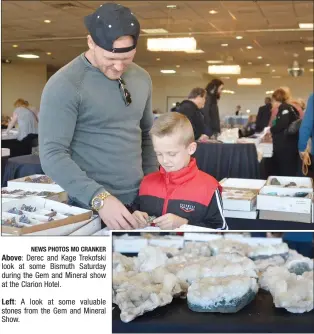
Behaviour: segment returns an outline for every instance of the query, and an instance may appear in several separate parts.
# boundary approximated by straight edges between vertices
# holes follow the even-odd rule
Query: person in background
[[[285,90],[279,88],[272,94],[272,102],[274,107],[278,107],[278,112],[273,125],[270,130],[273,138],[273,165],[276,170],[276,175],[281,176],[296,176],[298,167],[298,133],[294,134],[287,134],[287,131],[290,125],[299,118],[297,110],[288,103],[289,96]]]
[[[298,111],[299,115],[300,118],[303,119],[304,113],[304,111],[301,106],[300,103],[293,99],[291,95],[291,91],[289,87],[283,86],[285,87],[280,87],[280,89],[283,89],[286,93],[288,97],[287,103],[291,105]],[[278,106],[274,105],[272,105],[271,114],[271,116],[269,122],[269,126],[272,126],[273,122],[276,118],[277,112],[278,114]]]
[[[243,129],[239,129],[239,137],[247,137],[251,136],[255,133],[256,129],[256,115],[250,115],[247,123]]]
[[[6,132],[7,133],[18,123],[18,133],[17,140],[21,141],[27,139],[31,140],[38,137],[38,122],[37,113],[33,112],[29,107],[29,103],[25,100],[20,98],[14,102],[14,111],[11,120],[8,125]]]
[[[258,133],[263,132],[264,128],[267,127],[270,121],[271,116],[272,112],[272,106],[271,99],[270,97],[266,97],[264,103],[265,101],[265,104],[259,108],[256,121],[256,132]]]
[[[169,110],[172,112],[176,112],[178,107],[180,106],[180,102],[176,102],[174,107]]]
[[[139,227],[128,208],[137,197],[139,186],[143,176],[157,170],[158,166],[149,132],[153,123],[152,102],[152,84],[150,76],[145,70],[133,62],[140,31],[140,24],[130,9],[116,3],[105,3],[96,9],[95,12],[85,17],[85,24],[89,34],[87,38],[88,49],[62,68],[50,78],[43,91],[40,109],[39,138],[40,159],[44,172],[69,193],[70,204],[95,210],[109,229],[131,229]]]
[[[283,241],[287,243],[289,247],[290,248],[295,250],[299,253],[306,257],[313,258],[313,237],[314,233],[312,232],[284,232],[283,237]]]
[[[151,174],[144,177],[140,187],[139,196],[136,202],[134,216],[142,226],[146,226],[146,219],[150,216],[154,216],[158,217],[152,222],[163,229],[174,229],[186,224],[224,230],[228,228],[223,213],[223,207],[221,195],[221,188],[218,182],[211,176],[198,169],[195,158],[190,157],[195,153],[197,146],[191,124],[187,117],[179,113],[175,112],[165,114],[159,117],[155,122],[151,130],[151,134],[154,147],[158,160],[161,166],[159,171]]]
[[[240,110],[241,112],[241,107],[239,104],[236,108],[235,115],[238,116],[239,116]]]
[[[202,88],[193,88],[189,94],[187,100],[182,101],[176,111],[184,115],[188,118],[192,125],[194,133],[195,140],[199,140],[208,139],[208,136],[205,134],[206,130],[204,121],[204,117],[200,111],[204,106],[206,97],[206,90]]]
[[[305,113],[299,132],[299,138],[298,147],[301,159],[304,160],[306,156],[305,150],[306,151],[309,139],[311,139],[311,151],[307,153],[309,154],[308,158],[311,163],[309,167],[309,176],[314,177],[313,167],[314,161],[313,162],[314,150],[314,94],[312,93],[308,100],[306,109]]]
[[[205,105],[202,111],[204,116],[204,120],[205,124],[210,131],[213,136],[217,138],[221,131],[220,120],[218,105],[218,100],[220,99],[224,84],[220,79],[213,79],[205,88],[207,93]]]

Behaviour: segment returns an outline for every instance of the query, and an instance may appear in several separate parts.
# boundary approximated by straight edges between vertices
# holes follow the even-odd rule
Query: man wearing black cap
[[[106,3],[98,8],[95,12],[85,18],[85,24],[89,32],[87,39],[89,50],[76,58],[50,78],[43,91],[40,110],[39,137],[40,157],[43,171],[68,192],[72,204],[84,207],[89,207],[98,212],[105,224],[111,229],[131,229],[139,226],[125,206],[130,205],[136,198],[140,182],[144,175],[157,170],[157,163],[149,133],[153,120],[151,100],[152,84],[148,73],[132,62],[135,55],[140,29],[139,22],[128,8],[116,4]]]

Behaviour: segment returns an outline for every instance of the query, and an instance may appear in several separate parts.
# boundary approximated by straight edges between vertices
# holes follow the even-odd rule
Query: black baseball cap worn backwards
[[[130,9],[121,5],[112,3],[107,3],[102,5],[93,13],[85,17],[84,20],[85,25],[94,41],[98,46],[110,52],[117,53],[123,53],[128,52],[136,48],[136,47],[140,32],[140,25],[136,17],[131,13]],[[113,48],[114,41],[123,36],[128,36],[126,35],[133,36],[134,43],[131,47],[123,48]]]

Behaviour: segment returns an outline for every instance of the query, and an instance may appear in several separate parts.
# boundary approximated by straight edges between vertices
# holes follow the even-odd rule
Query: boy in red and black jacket
[[[146,219],[150,216],[154,216],[158,217],[152,222],[163,229],[174,229],[186,224],[222,230],[228,229],[223,213],[221,193],[221,189],[218,181],[211,176],[199,170],[195,159],[191,157],[195,152],[197,145],[194,139],[193,127],[187,117],[176,112],[172,112],[161,116],[155,121],[150,133],[158,160],[161,166],[159,171],[145,176],[140,186],[139,195],[135,203],[133,215],[142,226],[147,224]]]

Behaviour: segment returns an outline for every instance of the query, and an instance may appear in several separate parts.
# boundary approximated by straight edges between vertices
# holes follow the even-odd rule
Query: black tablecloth
[[[271,231],[294,230],[314,230],[314,224],[309,223],[291,222],[287,221],[267,220],[259,219],[251,220],[253,219],[226,218],[226,221],[230,230],[239,230],[256,231],[260,230]]]
[[[211,143],[199,143],[195,156],[199,168],[203,171],[213,176],[219,181],[226,177],[233,178],[239,178],[260,179],[260,169],[258,161],[257,152],[255,144],[233,144]]]
[[[1,180],[5,179],[4,178],[4,174],[5,168],[9,158],[11,157],[9,156],[2,156],[1,159]]]
[[[40,163],[39,156],[35,155],[26,155],[24,156],[20,156],[9,159],[6,165],[2,182],[2,187],[7,187],[7,181],[27,176],[37,174],[44,174]]]
[[[190,311],[187,305],[187,301],[182,299],[175,299],[171,304],[147,313],[129,323],[123,323],[120,319],[120,310],[116,305],[113,311],[113,333],[268,333],[314,333],[314,311],[302,314],[292,314],[283,309],[278,309],[274,307],[271,295],[263,290],[260,290],[255,300],[237,313],[231,314],[199,313]]]

